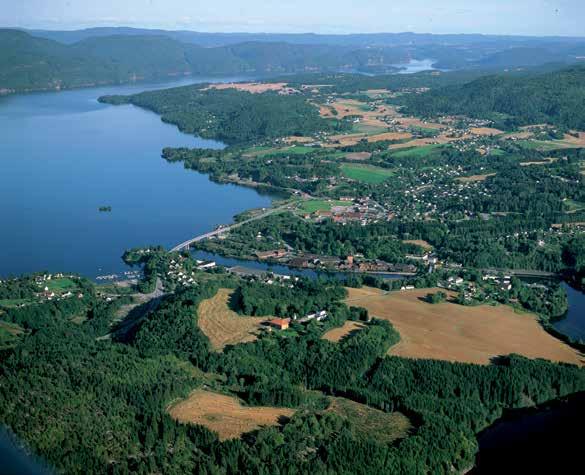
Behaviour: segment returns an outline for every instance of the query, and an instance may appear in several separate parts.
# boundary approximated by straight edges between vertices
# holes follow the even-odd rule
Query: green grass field
[[[53,279],[44,283],[49,289],[51,291],[64,291],[76,289],[78,287],[76,282],[68,278],[63,278],[59,279]]]
[[[394,174],[392,170],[378,167],[363,165],[355,165],[345,164],[341,166],[342,173],[348,178],[370,184],[378,184],[383,182]]]
[[[564,204],[567,211],[568,212],[574,212],[582,210],[585,208],[585,203],[583,203],[573,200],[569,199],[564,202]]]
[[[562,140],[542,141],[544,140],[520,140],[515,143],[527,149],[533,149],[545,152],[547,152],[569,148],[580,148],[577,146],[569,142]]]
[[[320,149],[318,149],[314,147],[310,147],[299,145],[295,146],[293,146],[280,150],[280,152],[285,153],[300,155],[304,155],[305,154],[314,152]]]
[[[420,158],[430,154],[438,152],[445,145],[437,144],[425,145],[427,146],[416,147],[400,150],[393,153],[392,152],[392,156],[399,158]]]
[[[385,132],[389,129],[388,128],[380,126],[364,124],[360,122],[361,123],[353,124],[352,128],[352,132],[357,133],[364,133],[370,135],[374,135]]]
[[[0,321],[0,349],[6,349],[14,346],[18,342],[20,337],[25,331],[19,326],[15,324]]]
[[[18,306],[18,305],[30,303],[31,301],[27,299],[0,299],[0,308],[14,308]]]
[[[318,211],[329,211],[334,206],[350,206],[351,203],[334,200],[330,201],[326,200],[309,200],[301,203],[299,208],[302,212],[307,213],[312,213]]]
[[[503,150],[499,149],[493,149],[490,151],[490,155],[498,157],[503,156],[507,154],[508,153]]]

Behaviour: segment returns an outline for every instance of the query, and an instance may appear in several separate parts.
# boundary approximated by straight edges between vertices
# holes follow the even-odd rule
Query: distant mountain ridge
[[[419,44],[468,44],[488,43],[495,44],[504,43],[509,45],[569,43],[574,42],[581,43],[585,42],[585,37],[539,37],[529,36],[466,34],[425,34],[408,32],[392,33],[337,34],[295,33],[251,33],[237,32],[231,33],[201,32],[185,30],[174,30],[152,29],[125,27],[96,27],[85,29],[67,31],[47,30],[23,30],[34,36],[50,39],[67,44],[71,44],[88,38],[119,35],[158,36],[166,36],[182,42],[193,43],[203,46],[221,46],[246,42],[285,42],[293,44],[318,44],[352,46],[391,46]]]
[[[421,35],[410,33],[394,34],[350,35],[211,33],[120,28],[97,28],[77,31],[28,31],[0,28],[0,93],[35,91],[123,83],[140,80],[156,80],[187,75],[199,76],[266,75],[314,72],[365,72],[375,74],[398,72],[399,65],[414,59],[433,59],[437,68],[454,70],[461,69],[492,70],[521,67],[540,67],[549,62],[561,66],[585,60],[585,38],[543,38],[470,35]]]
[[[72,44],[64,44],[50,39],[35,37],[18,30],[0,29],[0,90],[7,92],[17,92],[78,87],[91,85],[120,83],[143,79],[158,79],[171,76],[200,75],[275,74],[318,71],[335,71],[343,69],[366,69],[373,72],[397,70],[392,64],[406,60],[402,53],[379,48],[359,49],[339,46],[319,45],[306,45],[283,43],[250,42],[214,47],[204,47],[189,43],[183,43],[166,36],[149,35],[145,36],[133,35],[104,36],[87,38]]]

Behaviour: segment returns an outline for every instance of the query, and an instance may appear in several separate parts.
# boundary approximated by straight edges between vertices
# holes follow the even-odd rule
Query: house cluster
[[[512,289],[511,279],[511,275],[497,275],[489,273],[482,276],[481,281],[475,282],[469,281],[460,276],[449,276],[446,281],[438,283],[438,287],[453,291],[459,292],[459,299],[469,304],[474,303],[480,303],[488,301],[502,301],[508,298]]]
[[[66,299],[75,297],[81,300],[85,295],[81,292],[74,292],[68,291],[61,293],[57,293],[52,290],[50,290],[48,286],[45,286],[42,292],[36,294],[40,299],[49,301]]]
[[[56,279],[66,278],[64,277],[70,278],[75,277],[71,275],[65,276],[65,275],[61,273],[56,273],[58,274],[47,274],[39,275],[35,276],[35,282],[37,285],[41,285],[46,282]]]
[[[491,274],[487,274],[482,277],[482,281],[488,281],[500,287],[500,289],[508,291],[512,289],[511,279],[510,275],[499,276]]]
[[[169,264],[169,269],[166,274],[167,279],[183,286],[191,286],[198,285],[195,278],[196,274],[195,270],[190,270],[184,264],[185,259],[181,257],[178,260],[172,259]],[[206,270],[215,267],[215,262],[211,261],[206,261],[196,260],[195,268],[198,270]]]
[[[389,214],[388,210],[378,203],[368,197],[354,199],[349,197],[343,197],[339,200],[345,203],[344,205],[332,206],[330,210],[320,210],[304,215],[305,219],[311,219],[318,222],[329,219],[336,223],[345,224],[352,222],[357,222],[364,226],[373,223],[389,219]]]
[[[289,328],[291,323],[299,323],[303,324],[308,323],[312,321],[316,321],[320,322],[328,318],[328,314],[326,310],[321,310],[321,311],[310,313],[300,318],[295,315],[292,319],[290,318],[278,318],[272,319],[268,322],[269,328],[274,328],[280,330],[285,330]]]
[[[277,274],[261,269],[257,269],[240,266],[236,266],[226,269],[230,273],[240,277],[261,282],[267,285],[278,285],[293,288],[295,283],[299,281],[299,277],[282,274]]]
[[[313,254],[303,254],[292,258],[285,263],[292,267],[325,269],[334,271],[347,272],[372,273],[390,273],[413,274],[417,272],[417,267],[412,264],[404,263],[393,264],[377,259],[365,259],[362,254],[350,255],[345,258],[341,258],[336,256],[325,256]]]

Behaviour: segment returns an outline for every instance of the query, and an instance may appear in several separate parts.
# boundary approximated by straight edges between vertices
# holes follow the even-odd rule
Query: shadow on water
[[[476,460],[476,465],[469,473],[473,474],[538,473],[582,473],[582,442],[579,433],[585,422],[585,391],[559,400],[544,404],[536,408],[522,409],[506,411],[501,419],[478,435],[479,451]]]

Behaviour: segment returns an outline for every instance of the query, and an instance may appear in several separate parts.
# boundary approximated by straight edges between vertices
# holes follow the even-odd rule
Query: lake
[[[398,72],[398,74],[415,74],[420,72],[432,70],[437,70],[432,66],[437,61],[432,59],[428,59],[418,60],[412,59],[407,63],[396,64],[392,66],[394,66],[401,69]]]
[[[0,236],[0,277],[43,270],[76,272],[91,277],[127,270],[120,258],[125,249],[153,244],[169,247],[232,220],[233,215],[250,208],[270,206],[272,198],[247,188],[213,183],[205,175],[185,170],[181,164],[169,164],[159,156],[164,146],[178,146],[220,148],[221,143],[183,134],[175,127],[161,122],[157,115],[133,106],[113,106],[97,103],[97,97],[107,94],[128,94],[145,90],[195,83],[192,79],[171,83],[130,85],[3,97],[0,101],[0,214],[2,221]],[[100,206],[112,206],[112,212],[98,212]],[[242,80],[231,77],[224,81]]]

